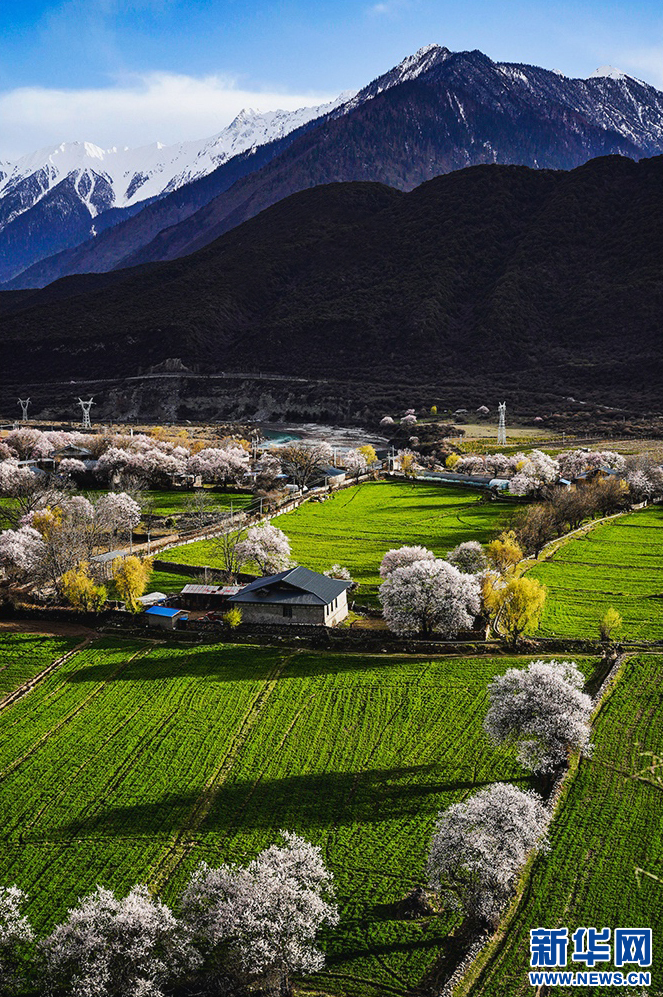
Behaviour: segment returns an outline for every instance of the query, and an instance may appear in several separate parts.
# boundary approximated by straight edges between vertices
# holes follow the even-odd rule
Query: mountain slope
[[[40,286],[66,273],[97,271],[174,258],[191,253],[291,193],[324,183],[371,180],[408,190],[441,173],[480,163],[516,163],[538,168],[570,169],[598,155],[617,154],[638,158],[663,152],[663,93],[618,71],[603,70],[588,80],[575,80],[538,67],[495,63],[478,51],[454,53],[440,46],[427,46],[360,91],[340,108],[315,122],[263,166],[249,171],[198,210],[175,217],[153,205],[150,226],[144,226],[141,216],[128,220],[118,230],[22,274],[10,287]]]
[[[41,291],[0,293],[0,344],[7,361],[5,380],[125,376],[174,356],[207,373],[223,370],[258,370],[294,376],[405,383],[489,380],[494,384],[573,393],[591,389],[595,393],[635,392],[643,399],[658,397],[663,384],[659,321],[663,300],[663,233],[658,223],[663,207],[663,156],[639,162],[614,156],[596,159],[570,172],[493,165],[474,167],[436,178],[406,194],[374,183],[331,184],[292,195],[188,258],[95,277],[72,277]],[[93,279],[104,284],[90,291]]]
[[[342,107],[351,94],[347,92],[330,104],[288,112],[280,110],[262,113],[249,109],[242,111],[226,129],[209,139],[166,146],[157,143],[137,149],[104,150],[90,143],[65,143],[54,149],[42,149],[0,169],[0,281],[8,279],[34,262],[90,239],[124,219],[132,216],[152,201],[204,178],[236,157],[243,157],[266,144],[283,143],[286,138],[320,116]],[[200,205],[193,197],[191,211]],[[225,188],[212,185],[214,194]]]

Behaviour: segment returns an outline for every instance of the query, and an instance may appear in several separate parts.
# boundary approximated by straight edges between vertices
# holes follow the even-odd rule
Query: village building
[[[162,606],[152,606],[146,610],[145,615],[148,620],[148,624],[153,627],[169,630],[175,630],[181,621],[186,621],[189,617],[184,610],[176,608],[169,608]]]
[[[255,580],[229,599],[229,604],[241,609],[243,622],[252,623],[310,624],[333,627],[348,616],[347,591],[350,582],[327,577],[300,565],[280,573]]]

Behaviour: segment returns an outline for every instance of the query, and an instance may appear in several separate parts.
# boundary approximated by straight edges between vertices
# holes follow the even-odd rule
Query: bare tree
[[[320,476],[323,470],[333,460],[333,450],[326,442],[299,442],[289,444],[279,449],[278,455],[283,469],[300,488],[307,487],[311,481]]]

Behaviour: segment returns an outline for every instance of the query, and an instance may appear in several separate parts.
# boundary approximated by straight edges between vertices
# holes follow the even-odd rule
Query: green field
[[[105,638],[74,655],[21,700],[0,713],[0,884],[18,882],[30,895],[30,915],[41,931],[63,916],[68,906],[98,883],[123,891],[137,881],[148,881],[174,901],[188,872],[199,861],[247,860],[278,837],[279,828],[294,829],[321,846],[336,879],[343,922],[326,941],[329,962],[319,985],[328,993],[351,995],[405,994],[430,969],[455,918],[403,920],[392,906],[422,880],[425,857],[437,811],[489,782],[505,778],[525,787],[531,783],[508,751],[491,747],[482,731],[488,681],[515,662],[510,658],[436,659],[302,653],[250,646],[215,645],[191,648]]]
[[[0,634],[0,699],[35,677],[52,663],[80,642],[82,638],[72,638],[52,636],[47,637],[37,634],[4,633]]]
[[[145,512],[149,508],[150,512],[158,516],[180,515],[186,513],[193,494],[191,490],[146,490],[142,495],[141,501]],[[225,491],[209,488],[207,491],[213,508],[223,509],[230,508],[231,502],[234,508],[242,508],[250,504],[254,499],[253,493],[244,491],[240,492]],[[93,501],[102,495],[106,493],[107,489],[84,489],[84,493]]]
[[[481,503],[477,490],[418,483],[414,485],[398,481],[382,481],[367,483],[340,491],[323,503],[308,502],[295,511],[276,518],[273,522],[289,536],[295,561],[315,570],[322,571],[337,563],[347,566],[361,586],[359,598],[374,597],[380,580],[378,570],[382,557],[388,549],[404,545],[422,544],[442,556],[461,541],[474,540],[484,543],[492,538],[513,510],[507,503]],[[202,541],[168,551],[169,561],[213,566],[219,563],[213,542]]]
[[[472,988],[462,987],[456,992],[475,997],[518,997],[535,993],[526,976],[529,968],[529,930],[534,927],[568,927],[570,937],[577,926],[652,927],[654,932],[651,994],[660,993],[663,986],[663,965],[661,958],[663,915],[663,696],[661,685],[663,658],[642,656],[628,662],[621,678],[601,712],[595,726],[595,754],[591,760],[583,759],[559,814],[550,831],[551,852],[536,859],[523,899],[507,928],[506,940],[493,954]],[[553,993],[560,996],[579,992],[578,988],[555,987]],[[596,997],[617,991],[594,988],[583,991]]]
[[[534,566],[530,572],[548,587],[548,596],[540,630],[541,636],[597,637],[599,621],[606,609],[612,606],[622,615],[625,624],[616,637],[653,640],[663,639],[663,507],[654,506],[596,526],[585,535],[571,540],[560,547],[550,559]]]

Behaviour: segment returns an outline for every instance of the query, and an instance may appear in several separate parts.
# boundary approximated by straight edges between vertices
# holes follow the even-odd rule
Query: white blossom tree
[[[392,631],[401,635],[419,633],[427,636],[436,631],[449,636],[471,627],[481,608],[480,585],[477,577],[462,573],[452,565],[440,559],[416,561],[406,566],[397,568],[388,575],[380,587],[378,595],[383,608],[383,617]]]
[[[402,427],[406,429],[410,429],[414,427],[417,423],[416,415],[412,413],[408,413],[401,418],[400,423]]]
[[[566,761],[570,750],[577,750],[586,755],[591,755],[590,726],[592,699],[583,692],[584,678],[573,661],[531,661],[527,669],[510,668],[489,685],[490,707],[483,726],[495,744],[509,742],[518,744],[518,758],[523,766],[536,773],[551,773]]]
[[[458,544],[447,556],[447,561],[456,567],[461,572],[474,575],[482,572],[486,569],[488,564],[486,555],[481,544],[476,541],[468,541]]]
[[[203,863],[195,870],[184,892],[181,903],[183,915],[205,955],[210,972],[264,980],[280,994],[289,994],[291,973],[312,972],[322,968],[325,958],[316,945],[316,936],[323,926],[335,926],[339,920],[337,908],[333,901],[333,877],[324,864],[320,848],[289,832],[282,832],[285,846],[270,846],[245,867],[227,865],[214,869]]]
[[[27,900],[27,895],[15,885],[8,887],[0,887],[0,993],[7,993],[19,983],[21,961],[34,937],[33,930],[29,921],[23,913],[23,909]]]
[[[47,975],[52,986],[63,988],[68,997],[135,997],[138,993],[146,997],[161,997],[165,984],[197,967],[201,960],[193,944],[190,930],[161,902],[151,898],[146,886],[135,886],[125,898],[118,899],[112,891],[101,887],[81,900],[77,907],[69,910],[67,920],[58,926],[42,943]]]
[[[270,523],[264,523],[250,528],[243,539],[238,542],[235,551],[237,563],[241,566],[249,562],[257,564],[263,575],[274,574],[285,570],[292,565],[290,542],[284,532]]]
[[[40,533],[31,526],[22,526],[16,530],[5,530],[0,533],[0,565],[8,576],[17,580],[24,578],[37,577],[41,572],[41,567],[46,556],[46,547]]]
[[[380,426],[385,427],[389,427],[395,425],[394,420],[391,416],[385,415],[380,421]]]
[[[398,568],[404,567],[419,561],[430,561],[435,560],[435,556],[433,552],[426,548],[420,545],[412,545],[388,550],[383,557],[379,571],[381,579],[386,579],[390,574]]]
[[[360,476],[366,472],[368,465],[365,456],[357,449],[351,449],[345,453],[343,461],[347,472],[351,477],[354,477],[358,480]]]
[[[541,797],[533,791],[524,792],[509,783],[499,783],[483,788],[464,802],[454,804],[439,815],[428,858],[428,872],[431,887],[437,892],[446,906],[463,912],[472,919],[494,924],[503,904],[510,894],[516,876],[531,849],[545,849],[547,817]]]

